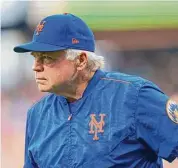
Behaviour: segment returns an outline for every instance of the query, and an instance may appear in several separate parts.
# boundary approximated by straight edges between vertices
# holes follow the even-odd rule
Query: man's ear
[[[85,52],[83,52],[77,57],[76,62],[77,70],[83,70],[87,65],[88,60],[87,56]]]

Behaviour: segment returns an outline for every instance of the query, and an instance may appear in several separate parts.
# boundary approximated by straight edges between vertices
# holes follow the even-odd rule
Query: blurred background
[[[38,91],[35,83],[33,73],[31,69],[33,61],[33,59],[28,53],[22,54],[13,53],[13,47],[17,45],[31,40],[35,28],[42,18],[52,14],[68,13],[72,13],[77,15],[84,19],[94,32],[97,46],[96,53],[105,57],[106,61],[106,70],[118,71],[126,73],[138,75],[153,81],[168,95],[173,97],[178,100],[178,1],[172,1],[109,1],[103,1],[1,1],[1,58],[2,62],[1,67],[1,112],[2,124],[1,128],[2,152],[1,159],[3,168],[18,168],[23,167],[24,141],[26,113],[30,106],[44,95]],[[178,159],[172,163],[164,162],[165,168],[178,168]]]

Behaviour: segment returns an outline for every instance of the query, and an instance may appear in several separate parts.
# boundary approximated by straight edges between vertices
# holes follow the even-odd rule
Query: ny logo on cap
[[[36,35],[39,35],[40,33],[40,31],[41,33],[44,27],[45,21],[43,21],[39,23],[36,28]]]

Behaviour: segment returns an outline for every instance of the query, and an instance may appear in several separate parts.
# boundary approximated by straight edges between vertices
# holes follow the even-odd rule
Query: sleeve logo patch
[[[175,101],[171,100],[168,100],[166,107],[166,110],[168,115],[171,120],[177,124],[178,124],[178,105]]]

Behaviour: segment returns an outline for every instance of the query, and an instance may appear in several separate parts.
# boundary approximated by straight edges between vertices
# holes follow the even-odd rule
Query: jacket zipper
[[[69,124],[69,164],[71,168],[72,166],[72,157],[71,154],[72,156],[71,147],[72,140],[71,137],[72,139],[71,134],[71,120],[73,115],[71,110],[70,105],[68,105],[69,109],[69,114],[68,118]]]
[[[72,118],[72,112],[68,117],[68,121],[70,121]]]

